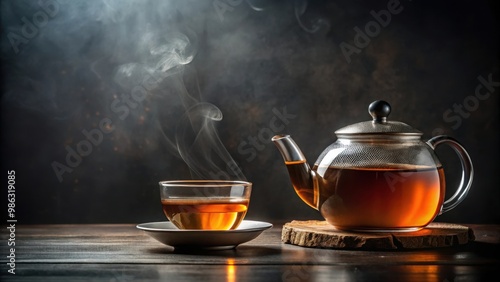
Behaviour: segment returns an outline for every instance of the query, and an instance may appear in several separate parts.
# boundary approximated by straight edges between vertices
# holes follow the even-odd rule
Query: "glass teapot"
[[[346,230],[382,232],[415,231],[427,226],[435,217],[456,207],[466,196],[471,186],[473,178],[473,166],[469,155],[462,145],[453,138],[443,135],[434,137],[426,142],[421,140],[421,132],[404,123],[386,119],[392,110],[387,102],[379,100],[371,103],[368,109],[374,120],[349,125],[336,131],[337,140],[323,151],[311,169],[299,148],[289,135],[276,135],[272,139],[284,158],[294,189],[300,198],[310,206],[318,210],[328,223],[340,230]],[[458,155],[462,169],[462,180],[453,195],[445,201],[445,178],[442,165],[434,151],[441,144],[451,146]]]

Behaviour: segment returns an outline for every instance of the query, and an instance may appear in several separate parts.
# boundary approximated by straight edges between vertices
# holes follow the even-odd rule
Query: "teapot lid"
[[[342,128],[334,132],[340,138],[362,137],[366,136],[371,138],[375,135],[379,135],[378,137],[386,136],[387,137],[416,137],[420,138],[423,133],[415,129],[407,124],[396,121],[388,121],[387,118],[391,111],[391,107],[389,103],[381,100],[378,100],[371,103],[368,108],[368,111],[373,118],[372,121],[359,122]]]

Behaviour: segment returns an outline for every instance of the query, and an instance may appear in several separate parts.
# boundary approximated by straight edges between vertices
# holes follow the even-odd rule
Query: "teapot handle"
[[[462,169],[462,175],[461,180],[459,186],[454,195],[444,202],[440,214],[442,214],[451,210],[457,206],[465,197],[470,189],[473,179],[474,171],[471,159],[469,155],[465,149],[458,141],[451,137],[443,135],[439,135],[430,139],[426,142],[434,151],[437,146],[442,144],[446,144],[453,148],[458,155],[461,163]]]

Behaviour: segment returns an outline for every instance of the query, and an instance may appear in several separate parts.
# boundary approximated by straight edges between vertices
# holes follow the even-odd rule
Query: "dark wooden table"
[[[172,281],[327,281],[335,280],[348,281],[497,281],[500,270],[500,225],[468,225],[474,229],[476,241],[459,247],[405,251],[361,251],[306,248],[280,243],[281,225],[277,224],[253,241],[243,244],[232,250],[204,252],[179,252],[152,239],[132,224],[126,225],[26,225],[16,224],[15,237],[15,275],[8,272],[10,251],[9,243],[10,229],[2,228],[1,260],[2,266],[1,281],[32,281],[38,279],[44,281],[147,281],[155,280]]]

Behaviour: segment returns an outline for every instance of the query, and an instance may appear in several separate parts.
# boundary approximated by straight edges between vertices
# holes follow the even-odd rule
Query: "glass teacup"
[[[218,180],[175,180],[173,181],[163,181],[159,183],[160,187],[161,201],[163,211],[167,218],[176,226],[180,229],[219,230],[229,230],[236,229],[242,221],[246,214],[248,209],[252,186],[252,183],[244,181]]]

